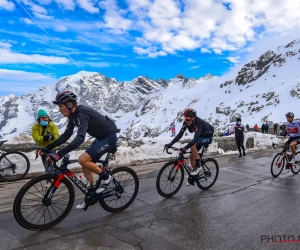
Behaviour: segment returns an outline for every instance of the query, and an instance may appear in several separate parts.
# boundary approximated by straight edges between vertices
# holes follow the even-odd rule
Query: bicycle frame
[[[287,150],[284,146],[281,153],[286,161],[287,166],[288,165],[290,160],[289,157],[290,156],[289,152],[291,152],[291,148],[289,147]],[[274,143],[272,143],[272,147],[275,149],[277,149]],[[297,144],[295,147],[295,150],[297,150]]]
[[[60,167],[57,167],[56,164],[53,164],[55,168],[59,170],[60,172],[57,177],[58,178],[55,178],[51,184],[51,186],[47,191],[44,197],[47,201],[52,200],[51,199],[56,191],[59,187],[63,179],[66,177],[84,194],[86,195],[88,192],[86,188],[80,181],[73,172],[70,171],[67,167],[68,164],[70,164],[78,162],[78,160],[69,160],[69,155],[66,155],[63,160]],[[98,198],[104,198],[109,197],[113,195],[116,195],[123,192],[123,188],[117,180],[113,178],[111,182],[114,182],[117,187],[117,190],[115,189],[111,191],[104,191],[103,193],[99,194]],[[101,163],[102,165],[102,171],[106,171],[111,172],[108,168],[109,159],[113,156],[111,153],[108,153],[105,160],[98,160],[97,163]],[[96,188],[98,188],[97,185],[96,183]]]
[[[179,154],[177,157],[176,162],[178,164],[174,165],[174,169],[177,171],[179,170],[181,166],[185,169],[189,176],[190,177],[198,179],[201,179],[206,178],[207,174],[205,174],[205,172],[200,175],[194,176],[191,175],[191,171],[189,167],[187,161],[186,163],[185,159],[188,159],[183,156],[183,154]],[[204,158],[203,157],[203,153],[205,148],[203,146],[201,150],[199,153],[200,159],[200,163],[201,167],[205,170],[204,166],[205,166]],[[169,177],[170,179],[171,177],[172,171],[171,170]],[[177,150],[179,149],[172,147],[172,149]],[[190,154],[192,152],[186,152],[186,154]],[[170,154],[168,151],[166,152]],[[208,170],[209,172],[209,169]]]

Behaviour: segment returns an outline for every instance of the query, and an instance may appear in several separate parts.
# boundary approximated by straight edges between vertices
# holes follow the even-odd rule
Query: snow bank
[[[143,145],[134,148],[128,147],[125,141],[118,149],[115,161],[111,161],[109,165],[113,167],[125,165],[136,165],[143,164],[166,161],[172,159],[176,157],[177,152],[169,150],[173,153],[170,155],[163,151],[164,145],[171,142],[172,138],[168,137],[159,137],[155,138],[143,138],[138,141],[142,141]],[[285,142],[288,138],[282,138],[274,136],[276,135],[258,133],[256,132],[249,132],[245,134],[245,144],[248,137],[254,137],[254,148],[245,150],[250,151],[266,149],[271,147],[272,143],[281,144]],[[39,157],[36,161],[35,158],[35,152],[34,151],[26,153],[30,160],[31,166],[30,173],[42,172],[45,170],[41,161]],[[233,154],[237,154],[239,151],[226,151],[226,152],[218,147],[218,143],[215,139],[205,153],[206,155],[215,154],[224,154],[228,155]],[[77,159],[84,150],[80,150],[78,151],[74,151],[70,153],[70,159]],[[177,143],[173,145],[179,148],[184,147],[187,143]],[[75,163],[69,166],[70,169],[74,169],[80,167],[78,163]],[[182,140],[188,139],[192,139],[192,137],[183,137]],[[234,137],[232,135],[228,137]]]

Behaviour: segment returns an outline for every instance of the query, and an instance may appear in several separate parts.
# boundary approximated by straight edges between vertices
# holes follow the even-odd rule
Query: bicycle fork
[[[63,178],[64,178],[64,174],[60,174],[59,173],[58,178],[56,178],[52,181],[51,185],[47,190],[42,201],[42,203],[46,206],[47,206],[51,205],[51,201],[54,194],[59,187]]]

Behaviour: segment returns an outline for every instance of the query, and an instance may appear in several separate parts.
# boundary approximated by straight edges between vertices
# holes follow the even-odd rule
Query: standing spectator
[[[269,126],[268,122],[266,122],[265,127],[265,133],[268,133]]]
[[[261,129],[262,133],[265,133],[265,123],[263,123]]]
[[[239,157],[243,157],[242,156],[241,148],[243,151],[243,156],[245,156],[244,139],[244,132],[248,132],[247,131],[246,127],[242,124],[241,123],[241,118],[237,118],[236,120],[236,124],[233,127],[231,131],[233,131],[235,134],[235,138],[239,153],[240,154]]]
[[[279,124],[277,123],[275,123],[273,127],[274,129],[274,134],[277,134],[277,129]]]
[[[249,126],[249,124],[246,124],[246,127],[247,131],[250,131]]]
[[[37,122],[33,125],[32,130],[32,134],[33,140],[37,143],[40,148],[43,148],[54,141],[59,137],[59,132],[57,126],[54,124],[45,110],[40,109],[38,112],[37,117]],[[45,154],[41,156],[42,160],[45,170],[46,173],[51,173],[55,170],[51,163],[47,161],[46,160],[46,156]]]
[[[259,127],[258,126],[256,123],[255,126],[253,128],[255,132],[258,132]]]

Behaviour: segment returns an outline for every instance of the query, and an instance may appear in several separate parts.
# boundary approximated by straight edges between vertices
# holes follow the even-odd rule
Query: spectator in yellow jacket
[[[45,110],[40,109],[38,112],[37,117],[37,121],[32,127],[32,134],[33,140],[37,143],[40,148],[42,148],[46,146],[56,140],[59,136],[59,132],[57,126],[54,124]],[[55,169],[51,164],[51,163],[46,161],[46,155],[42,155],[44,156],[41,156],[43,164],[45,168],[45,172],[48,173],[52,173]]]

